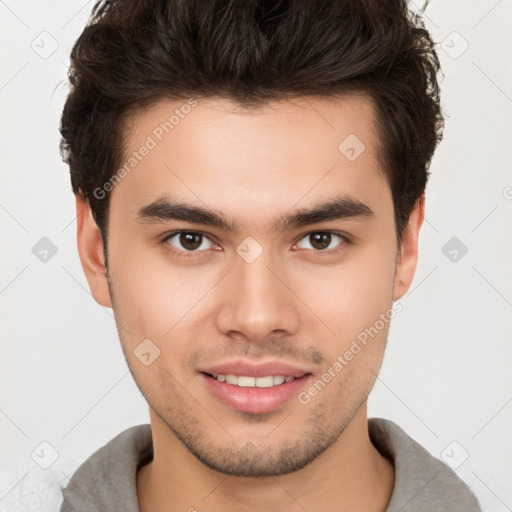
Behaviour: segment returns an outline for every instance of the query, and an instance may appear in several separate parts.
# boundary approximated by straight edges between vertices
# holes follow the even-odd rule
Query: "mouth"
[[[286,365],[275,363],[255,366],[242,362],[236,364],[222,365],[211,369],[200,371],[199,374],[208,394],[217,400],[237,411],[256,414],[269,412],[277,410],[289,403],[308,384],[312,377],[312,372]]]

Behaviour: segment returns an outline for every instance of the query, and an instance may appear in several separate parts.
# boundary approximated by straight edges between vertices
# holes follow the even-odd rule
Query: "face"
[[[203,98],[186,108],[187,102],[164,101],[131,117],[126,142],[126,168],[111,190],[108,231],[108,282],[102,264],[101,238],[89,212],[79,222],[79,250],[91,289],[97,301],[113,308],[124,353],[135,380],[157,420],[206,465],[224,473],[241,476],[279,475],[298,469],[329,448],[364,407],[381,364],[390,320],[396,313],[391,304],[407,290],[413,276],[422,203],[414,210],[400,250],[397,246],[391,192],[380,161],[372,102],[362,97],[348,96],[330,100],[313,98],[278,102],[257,110],[242,110],[226,99]],[[177,111],[171,126],[163,124]]]

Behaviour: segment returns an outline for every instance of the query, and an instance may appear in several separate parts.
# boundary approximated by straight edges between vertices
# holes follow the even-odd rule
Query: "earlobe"
[[[95,300],[100,304],[106,307],[112,307],[107,278],[106,273],[103,249],[103,239],[100,231],[93,217],[89,203],[76,195],[77,231],[77,243],[80,260],[92,294]]]
[[[417,264],[418,256],[418,242],[420,230],[424,220],[425,204],[425,197],[421,196],[417,201],[410,216],[402,237],[402,243],[400,251],[400,259],[397,263],[397,268],[395,278],[393,300],[397,300],[404,296],[409,289],[413,280]]]

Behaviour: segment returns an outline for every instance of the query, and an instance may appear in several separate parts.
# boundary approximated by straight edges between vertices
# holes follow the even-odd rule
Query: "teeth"
[[[256,377],[246,376],[224,375],[220,374],[211,376],[216,379],[216,380],[241,387],[257,387],[264,388],[279,385],[293,381],[296,378],[292,376],[283,377],[285,376],[272,376]]]
[[[239,376],[237,379],[237,385],[240,387],[255,387],[256,380],[254,377],[244,376]]]
[[[238,377],[234,375],[226,375],[226,380],[225,380],[227,384],[238,385]]]

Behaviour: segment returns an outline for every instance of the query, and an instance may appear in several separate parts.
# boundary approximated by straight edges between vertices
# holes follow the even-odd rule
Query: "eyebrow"
[[[207,225],[228,231],[240,232],[241,230],[237,222],[226,217],[223,213],[179,201],[171,200],[165,197],[160,197],[137,211],[136,220],[143,223],[149,223],[164,222],[170,220],[177,220],[195,224]],[[303,209],[297,210],[290,214],[283,214],[276,221],[271,229],[283,232],[312,224],[342,219],[367,218],[374,216],[374,212],[371,207],[350,196],[340,196],[316,205],[309,209]]]

